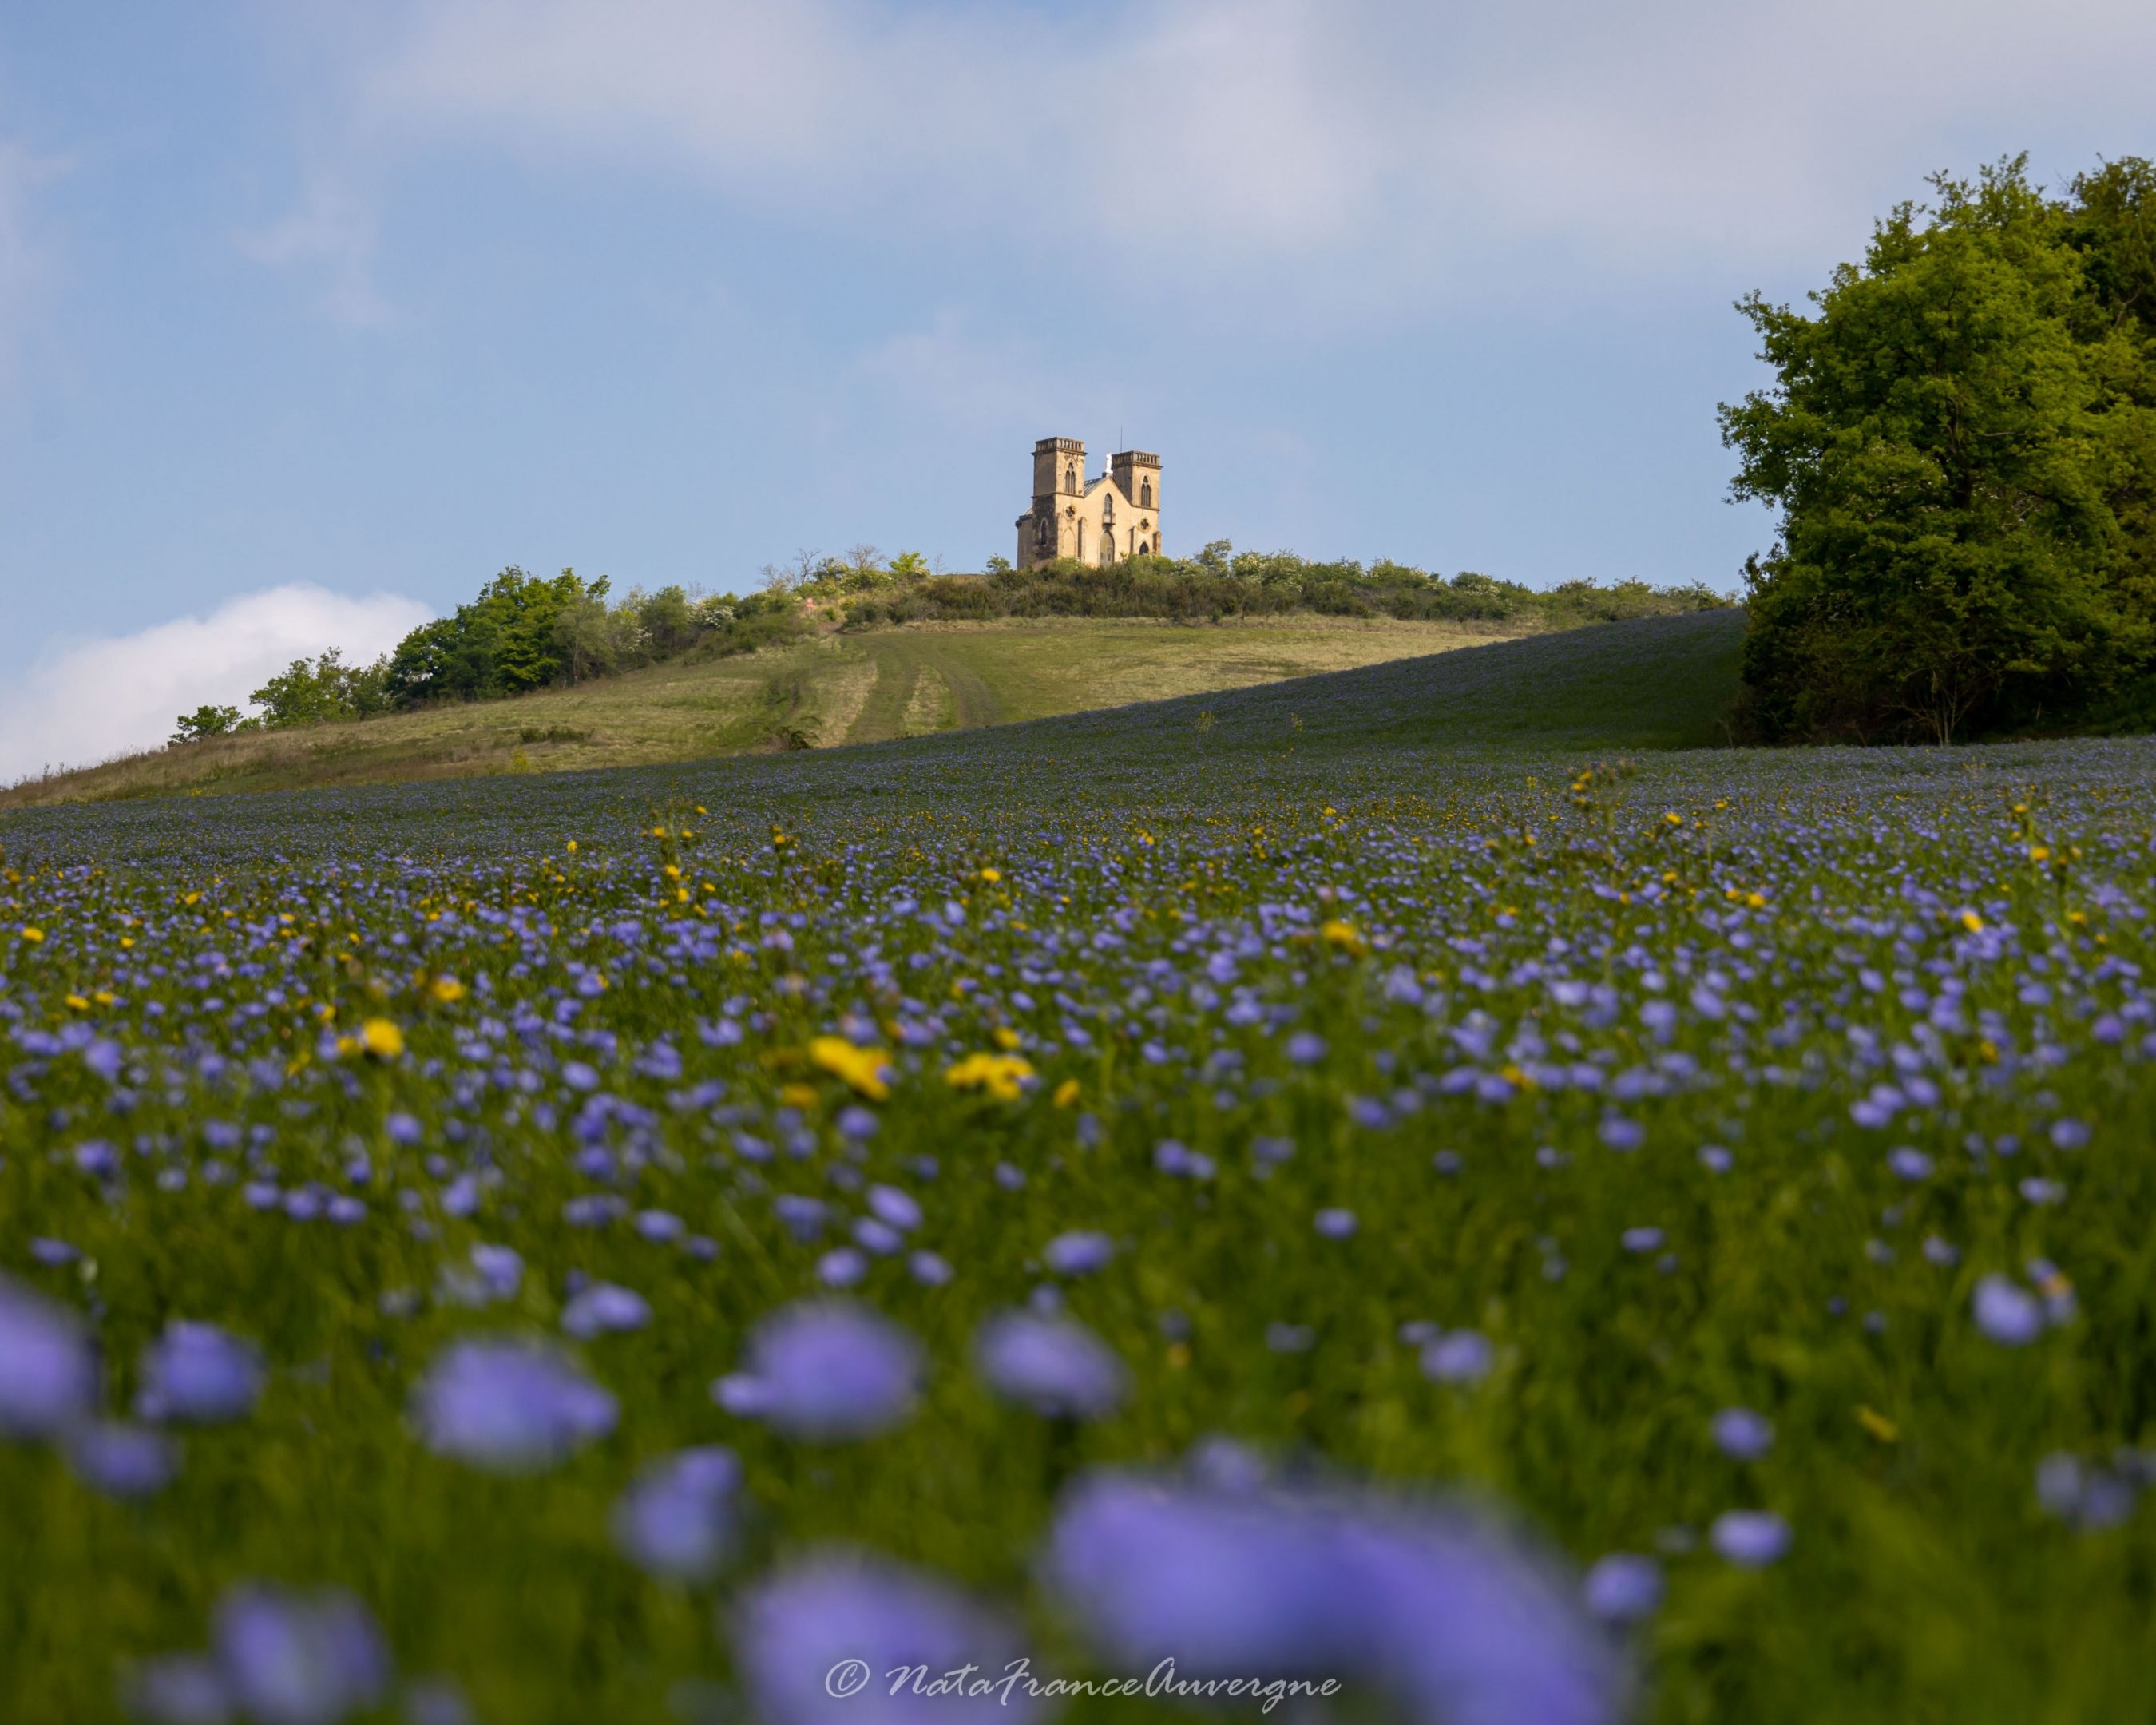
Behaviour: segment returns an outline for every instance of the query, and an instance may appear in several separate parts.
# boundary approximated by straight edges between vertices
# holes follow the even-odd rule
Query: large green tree
[[[1863,263],[1840,266],[1806,314],[1752,295],[1739,306],[1758,330],[1775,383],[1721,411],[1724,439],[1741,457],[1733,493],[1780,507],[1779,542],[1752,562],[1742,714],[1750,731],[1769,739],[1937,740],[2006,725],[2067,722],[2113,692],[2148,660],[2153,629],[2151,480],[2156,475],[2156,280],[2148,243],[2156,187],[2145,162],[2115,163],[2047,198],[2016,158],[1987,170],[1975,183],[1938,177],[1933,204],[1902,204],[1876,230]]]

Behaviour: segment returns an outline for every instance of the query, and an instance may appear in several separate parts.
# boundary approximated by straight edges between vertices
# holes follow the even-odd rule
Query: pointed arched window
[[[1151,508],[1152,502],[1152,490],[1149,477],[1141,481],[1139,502],[1142,507]]]
[[[1066,491],[1075,493],[1079,490],[1076,472],[1075,465],[1066,465],[1065,478],[1065,488]]]

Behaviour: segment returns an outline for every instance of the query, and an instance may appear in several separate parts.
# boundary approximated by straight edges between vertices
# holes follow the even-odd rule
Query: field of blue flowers
[[[2156,745],[2112,742],[1979,752],[1466,757],[1427,747],[1224,749],[1200,726],[1147,755],[976,739],[699,769],[34,812],[0,824],[0,1718],[28,1721],[762,1721],[773,1725],[1187,1714],[1210,1681],[1216,1711],[1450,1722],[2128,1720],[2156,1713]]]

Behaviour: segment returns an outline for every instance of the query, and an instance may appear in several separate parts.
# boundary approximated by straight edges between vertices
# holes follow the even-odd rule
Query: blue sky
[[[1757,381],[1738,294],[1801,295],[1928,172],[2026,147],[2054,179],[2108,154],[2156,153],[2156,13],[2106,0],[2008,8],[1989,0],[1456,7],[1368,0],[1165,0],[1082,6],[845,0],[486,0],[113,8],[14,0],[0,14],[0,777],[159,739],[179,706],[243,697],[264,667],[331,637],[367,652],[507,564],[729,588],[800,547],[917,548],[963,569],[1009,547],[1039,434],[1160,451],[1168,548],[1210,540],[1483,570],[1541,584],[1581,575],[1732,585],[1768,522],[1729,504],[1712,409]]]

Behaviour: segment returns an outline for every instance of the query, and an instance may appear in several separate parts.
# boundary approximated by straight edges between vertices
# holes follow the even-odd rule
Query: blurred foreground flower
[[[73,1312],[5,1277],[0,1276],[0,1434],[20,1437],[48,1437],[85,1417],[97,1399],[98,1363],[84,1324]]]
[[[506,1472],[529,1471],[554,1465],[587,1443],[612,1432],[619,1414],[616,1398],[587,1378],[568,1361],[537,1346],[509,1342],[464,1341],[454,1344],[436,1359],[414,1398],[414,1419],[423,1440],[435,1450],[483,1468]]]
[[[712,1398],[731,1413],[762,1421],[789,1435],[819,1441],[853,1440],[873,1435],[901,1423],[911,1411],[923,1367],[919,1349],[908,1333],[868,1308],[843,1299],[798,1302],[764,1318],[752,1336],[743,1369],[713,1384]]]
[[[1040,1715],[1040,1704],[1022,1684],[1009,1689],[1006,1705],[995,1706],[1004,1690],[971,1697],[932,1692],[933,1678],[965,1666],[985,1678],[998,1678],[1022,1651],[1009,1625],[954,1589],[880,1559],[825,1553],[782,1572],[749,1596],[735,1618],[732,1639],[755,1717],[763,1725],[903,1725],[994,1714],[1022,1723]],[[902,1685],[894,1696],[889,1672],[924,1666],[930,1682]]]
[[[143,1419],[205,1424],[236,1420],[250,1414],[261,1390],[264,1368],[254,1347],[209,1323],[174,1319],[144,1355],[137,1409]]]
[[[263,1725],[335,1725],[382,1702],[394,1677],[393,1662],[372,1616],[360,1600],[337,1589],[308,1594],[251,1583],[228,1590],[213,1615],[211,1653],[166,1656],[136,1665],[123,1681],[122,1694],[131,1713],[159,1725],[220,1725],[235,1715]]]
[[[1093,1332],[1073,1320],[1014,1312],[992,1318],[983,1325],[976,1342],[976,1360],[981,1377],[996,1394],[1047,1415],[1071,1418],[1097,1418],[1111,1412],[1123,1400],[1127,1377],[1121,1360]]]
[[[1049,1545],[1045,1574],[1103,1658],[1139,1671],[1172,1657],[1180,1675],[1343,1680],[1384,1695],[1414,1719],[1439,1725],[1529,1721],[1543,1725],[1602,1725],[1622,1716],[1630,1683],[1625,1665],[1558,1573],[1498,1522],[1460,1509],[1357,1495],[1298,1494],[1255,1485],[1236,1489],[1110,1471],[1083,1479],[1065,1496]]]
[[[685,1581],[708,1580],[722,1565],[733,1542],[735,1507],[742,1481],[742,1464],[732,1450],[716,1445],[685,1450],[648,1465],[616,1503],[612,1522],[617,1544],[634,1563],[655,1575]]]
[[[1034,1068],[1026,1060],[1015,1055],[974,1052],[947,1067],[944,1076],[952,1087],[962,1090],[983,1090],[998,1101],[1015,1101],[1022,1095],[1024,1082],[1034,1076]]]
[[[887,1054],[882,1049],[860,1047],[842,1037],[825,1035],[813,1039],[808,1046],[810,1059],[817,1066],[837,1076],[859,1093],[877,1101],[886,1100],[890,1093],[888,1076],[892,1070]]]

